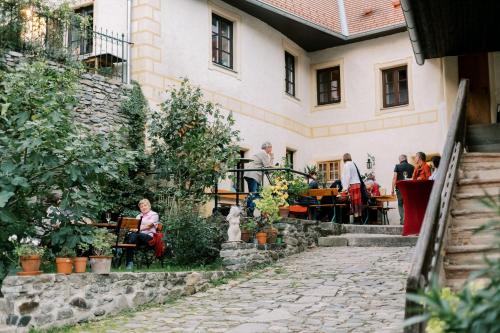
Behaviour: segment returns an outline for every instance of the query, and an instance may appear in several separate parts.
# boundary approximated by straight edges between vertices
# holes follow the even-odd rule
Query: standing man
[[[250,194],[247,199],[247,207],[250,215],[253,216],[253,212],[255,204],[253,203],[253,199],[257,196],[260,188],[263,183],[263,172],[259,171],[248,171],[244,173],[244,178],[247,183]],[[262,151],[259,152],[253,156],[253,161],[248,164],[248,169],[255,169],[272,167],[273,165],[274,156],[272,152],[272,144],[266,140],[261,146]]]
[[[414,171],[412,179],[415,180],[428,180],[431,175],[431,171],[429,166],[426,162],[426,154],[422,152],[417,152],[415,157],[417,166],[415,170]]]
[[[399,161],[400,163],[395,166],[392,184],[392,190],[391,192],[393,196],[396,190],[396,192],[398,203],[398,209],[400,217],[400,224],[402,225],[404,221],[404,213],[403,200],[402,196],[400,192],[396,187],[396,182],[408,178],[413,175],[414,170],[414,166],[408,163],[406,155],[403,154],[399,156]]]

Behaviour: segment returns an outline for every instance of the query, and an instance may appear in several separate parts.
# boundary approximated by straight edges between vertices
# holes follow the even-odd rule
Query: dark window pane
[[[404,87],[400,89],[399,96],[399,104],[408,104],[408,91],[407,87]]]
[[[225,19],[214,14],[212,14],[212,61],[220,65],[230,68],[233,66],[232,61],[232,22]]]
[[[325,104],[336,103],[340,102],[341,98],[340,93],[340,68],[338,67],[323,69],[317,72],[317,82],[318,104]]]
[[[225,52],[230,53],[231,49],[231,47],[230,40],[225,38],[221,38],[221,50]]]
[[[406,68],[404,69],[399,70],[399,80],[403,80],[407,79],[407,72]]]
[[[386,96],[385,103],[388,105],[393,105],[395,103],[394,94],[387,94]]]

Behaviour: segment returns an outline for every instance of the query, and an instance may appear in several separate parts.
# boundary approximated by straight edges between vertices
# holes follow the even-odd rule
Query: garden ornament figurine
[[[240,220],[241,208],[237,206],[231,206],[230,212],[226,218],[226,219],[229,223],[228,234],[228,242],[241,242],[241,231],[239,226],[240,224]]]

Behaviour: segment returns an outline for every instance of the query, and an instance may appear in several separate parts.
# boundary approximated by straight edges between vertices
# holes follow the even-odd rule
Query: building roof
[[[312,23],[325,28],[334,32],[341,33],[346,36],[371,31],[405,23],[399,0],[260,0],[260,1],[297,16]],[[343,3],[345,10],[346,19],[348,28],[348,34],[342,33],[339,11],[339,1]]]
[[[453,0],[402,0],[402,4],[412,45],[417,63],[422,65],[426,59],[450,56],[488,52],[500,51],[500,39],[498,35],[498,14],[500,10],[500,0],[463,0],[459,1]]]
[[[406,30],[405,23],[399,0],[221,0],[265,22],[285,35],[307,51],[314,51],[387,35]]]

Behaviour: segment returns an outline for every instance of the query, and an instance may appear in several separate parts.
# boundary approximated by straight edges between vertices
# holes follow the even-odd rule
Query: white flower
[[[9,236],[8,241],[13,242],[17,241],[17,235],[14,234],[14,235]]]
[[[40,240],[38,239],[32,239],[32,244],[35,246],[39,246],[40,242]]]

